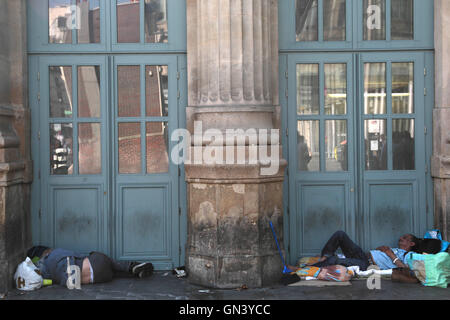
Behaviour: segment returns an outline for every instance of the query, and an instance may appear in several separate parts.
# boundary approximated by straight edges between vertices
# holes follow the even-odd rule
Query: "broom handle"
[[[273,221],[268,221],[270,222],[270,226],[272,230],[273,235],[275,239],[278,250],[284,266],[286,266],[286,264],[280,248],[278,243],[274,228],[272,222]]]

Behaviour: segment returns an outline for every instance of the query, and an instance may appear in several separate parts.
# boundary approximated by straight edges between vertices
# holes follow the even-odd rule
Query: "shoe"
[[[139,263],[132,267],[132,274],[140,278],[151,276],[153,273],[154,268],[152,263],[148,262],[144,263]]]

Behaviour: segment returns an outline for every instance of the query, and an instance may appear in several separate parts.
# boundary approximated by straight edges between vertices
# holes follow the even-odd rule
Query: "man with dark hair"
[[[27,252],[27,256],[36,263],[44,279],[50,279],[55,283],[65,286],[70,276],[69,271],[71,266],[78,267],[81,273],[79,276],[81,284],[100,283],[111,281],[115,277],[136,277],[143,278],[152,275],[153,271],[153,265],[147,261],[143,263],[131,261],[115,261],[104,254],[99,252],[92,252],[87,256],[82,255],[70,250],[60,249],[53,249],[43,246],[37,246],[30,248]]]
[[[400,237],[398,244],[398,248],[391,248],[387,246],[381,246],[367,253],[363,251],[360,247],[353,242],[345,232],[341,231],[337,231],[330,238],[322,250],[319,262],[314,264],[315,267],[323,267],[333,265],[342,265],[347,267],[352,266],[359,266],[363,272],[371,265],[376,265],[382,270],[401,268],[408,268],[406,261],[407,253],[413,249],[419,240],[412,234],[406,234]],[[346,258],[340,258],[334,254],[339,247]]]

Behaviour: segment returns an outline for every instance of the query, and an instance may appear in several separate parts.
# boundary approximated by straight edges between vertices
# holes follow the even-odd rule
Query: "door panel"
[[[178,57],[174,55],[149,55],[145,56],[125,55],[108,57],[102,56],[78,56],[39,57],[39,77],[39,83],[41,95],[37,136],[40,152],[40,167],[36,180],[40,179],[41,243],[53,247],[61,247],[87,254],[92,251],[99,251],[121,260],[151,261],[157,269],[170,269],[180,264],[179,195],[179,168],[170,162],[169,155],[173,142],[169,141],[170,133],[178,127]]]
[[[418,200],[420,195],[417,192],[417,183],[412,181],[401,183],[390,183],[386,182],[382,184],[378,181],[366,181],[365,188],[367,191],[365,195],[365,201],[368,219],[366,224],[367,232],[366,240],[368,244],[367,248],[375,248],[384,245],[396,245],[399,237],[404,234],[409,233],[415,230],[414,223],[417,210]]]
[[[122,213],[122,224],[121,229],[123,233],[123,238],[121,256],[157,256],[164,259],[170,259],[170,238],[171,230],[167,228],[171,225],[169,220],[170,216],[168,211],[169,203],[168,186],[144,185],[140,185],[132,186],[128,185],[126,186],[120,186],[120,197],[122,201],[122,206],[120,210]],[[141,200],[146,198],[146,202]],[[149,206],[150,202],[153,205]]]
[[[317,254],[328,236],[338,228],[347,231],[350,235],[354,236],[355,207],[354,192],[350,191],[354,188],[354,150],[353,89],[353,55],[337,53],[336,54],[288,55],[288,71],[295,76],[289,76],[288,88],[289,94],[288,108],[289,112],[289,180],[290,200],[289,207],[293,209],[290,218],[290,239],[291,257]]]
[[[426,226],[421,223],[421,215],[426,215],[426,180],[425,126],[425,104],[424,85],[425,53],[417,52],[397,53],[363,53],[359,58],[360,96],[359,100],[360,110],[360,166],[362,170],[360,182],[365,191],[361,195],[361,204],[360,209],[363,214],[364,227],[362,231],[362,239],[366,249],[376,247],[380,244],[395,246],[400,235],[410,233],[420,236],[425,232]],[[379,65],[384,64],[383,85],[376,90],[367,90],[367,82],[381,82],[375,78],[370,80],[368,65]],[[381,106],[384,102],[384,107],[378,108],[378,112],[366,112],[371,109],[369,104]]]
[[[118,259],[127,260],[144,260],[150,257],[156,268],[168,270],[179,263],[179,230],[178,167],[169,161],[169,151],[173,145],[169,138],[171,132],[178,127],[177,110],[177,56],[158,55],[146,56],[122,55],[114,57],[113,66],[115,95],[114,112],[114,146],[113,150],[114,172],[115,215],[116,227],[115,252]]]
[[[298,184],[298,205],[302,213],[300,224],[297,229],[302,231],[300,234],[301,238],[302,248],[307,252],[316,252],[321,250],[320,245],[328,240],[328,235],[333,233],[337,229],[345,229],[348,209],[348,189],[346,184],[338,184],[334,181],[323,184]]]
[[[40,119],[39,129],[40,163],[39,175],[41,179],[41,226],[43,243],[49,246],[74,249],[86,254],[94,250],[108,252],[108,202],[107,191],[108,171],[107,144],[101,142],[107,139],[108,125],[107,120],[107,63],[104,57],[57,56],[40,58],[39,76],[41,97],[39,113]]]
[[[104,225],[102,212],[100,204],[100,199],[102,199],[102,190],[97,186],[88,186],[86,185],[80,188],[66,186],[62,187],[51,187],[51,197],[54,202],[52,205],[55,215],[55,224],[53,232],[55,236],[55,246],[65,248],[73,248],[76,243],[76,249],[85,253],[92,252],[93,248],[100,251],[103,233],[100,227]]]
[[[289,172],[290,251],[292,264],[301,256],[318,254],[333,232],[343,230],[366,250],[382,245],[396,246],[399,236],[406,233],[423,234],[427,227],[425,217],[427,210],[426,184],[425,121],[424,71],[426,53],[420,52],[395,53],[327,54],[289,54],[287,66],[289,73],[288,84]]]

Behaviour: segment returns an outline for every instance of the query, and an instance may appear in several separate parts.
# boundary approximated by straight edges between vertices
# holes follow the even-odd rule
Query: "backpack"
[[[423,240],[425,240],[429,241],[428,246],[433,246],[433,244],[431,244],[433,241],[433,240],[426,240],[429,239],[435,239],[440,240],[441,244],[440,252],[444,252],[449,250],[450,244],[450,242],[444,241],[442,238],[442,236],[440,230],[436,229],[432,230],[427,232],[426,233]],[[437,244],[434,244],[434,246],[437,246]],[[436,242],[436,240],[434,240],[434,242]],[[426,252],[428,251],[424,251],[422,252]]]

